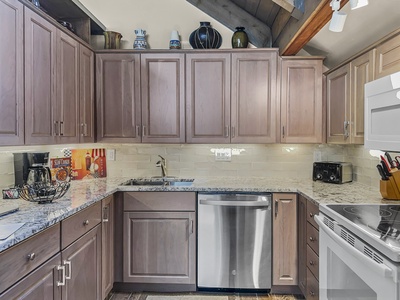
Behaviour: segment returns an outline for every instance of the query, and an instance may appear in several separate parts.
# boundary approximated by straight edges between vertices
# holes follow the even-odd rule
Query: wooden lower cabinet
[[[97,226],[84,235],[61,252],[62,254],[62,260],[65,267],[66,283],[62,290],[62,299],[65,300],[69,299],[74,300],[78,299],[93,300],[101,299],[101,230],[101,226],[97,224]]]
[[[61,255],[58,254],[46,262],[25,278],[0,295],[0,300],[20,299],[33,300],[56,300],[61,299],[61,293],[62,287],[60,286],[62,278],[62,271],[56,268],[61,265]]]
[[[298,240],[297,231],[297,194],[287,193],[274,193],[273,197],[273,277],[272,284],[278,286],[298,286],[298,249],[297,244]]]
[[[102,258],[102,299],[105,299],[112,289],[114,281],[114,199],[112,195],[102,200],[102,250],[101,254]]]

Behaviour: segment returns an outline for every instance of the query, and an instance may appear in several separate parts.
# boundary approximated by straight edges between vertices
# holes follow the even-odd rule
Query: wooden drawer
[[[307,223],[307,243],[314,251],[318,256],[319,254],[319,231],[315,228],[309,223]]]
[[[59,223],[49,228],[10,248],[0,254],[0,293],[26,275],[42,264],[51,257],[60,251],[60,227]]]
[[[93,205],[69,217],[61,222],[61,248],[63,249],[69,245],[101,222],[101,200]]]
[[[307,292],[305,296],[307,300],[318,300],[319,298],[319,283],[318,281],[313,275],[309,269],[307,269],[307,289],[306,287]]]
[[[316,277],[317,281],[319,278],[319,258],[317,254],[312,250],[310,246],[307,245],[307,266],[315,277]]]
[[[307,201],[307,221],[313,225],[314,227],[318,229],[318,225],[315,221],[313,216],[319,213],[319,209],[318,205],[315,204],[310,201]]]
[[[193,192],[124,192],[124,211],[195,211],[196,203],[196,194]]]

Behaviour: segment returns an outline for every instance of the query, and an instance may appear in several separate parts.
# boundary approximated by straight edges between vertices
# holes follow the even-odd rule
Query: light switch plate
[[[107,159],[107,160],[111,161],[115,161],[115,149],[107,149],[106,153]]]
[[[232,154],[232,150],[229,148],[223,148],[219,149],[216,149],[215,152],[215,161],[223,161],[227,162],[231,161]]]
[[[318,162],[322,161],[322,155],[321,151],[314,151],[313,155],[314,157],[314,162]]]

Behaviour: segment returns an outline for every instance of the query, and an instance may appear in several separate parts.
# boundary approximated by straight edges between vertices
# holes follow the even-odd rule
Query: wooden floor
[[[154,293],[113,293],[110,298],[110,300],[204,300],[202,299],[209,300],[291,300],[304,299],[302,298],[297,298],[294,296],[276,295],[254,294],[241,294],[237,293],[225,294],[195,293],[181,293],[177,294],[169,293],[160,294]]]

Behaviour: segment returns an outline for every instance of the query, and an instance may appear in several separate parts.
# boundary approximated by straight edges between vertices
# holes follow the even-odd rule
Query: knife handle
[[[396,168],[396,165],[392,159],[389,153],[390,152],[385,152],[385,155],[389,164],[391,168]]]
[[[381,159],[381,163],[385,165],[386,168],[389,172],[390,174],[391,168],[385,157],[381,155],[380,157]]]
[[[387,177],[383,169],[382,165],[379,164],[376,166],[380,175],[382,180],[385,181],[387,181],[389,179],[388,176]]]
[[[391,176],[390,169],[388,166],[387,162],[386,162],[383,160],[381,160],[381,165],[385,175],[389,177]]]

